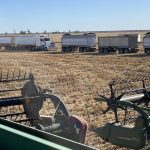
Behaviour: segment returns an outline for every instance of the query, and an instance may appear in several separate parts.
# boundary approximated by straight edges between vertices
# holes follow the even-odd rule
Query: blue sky
[[[42,32],[45,30],[49,32],[58,31],[67,31],[71,30],[72,31],[76,30],[83,31],[96,31],[119,30],[131,30],[150,29],[150,0],[0,0],[0,33],[9,32],[14,32],[14,31],[18,32],[21,30],[25,30],[29,29],[32,32]]]

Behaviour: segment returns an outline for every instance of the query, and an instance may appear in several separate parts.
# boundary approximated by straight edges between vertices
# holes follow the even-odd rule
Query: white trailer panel
[[[99,38],[99,42],[98,42],[100,47],[128,47],[128,37],[123,37],[115,36],[117,37],[113,36],[115,37],[101,37]]]
[[[145,47],[150,47],[150,35],[149,37],[145,37],[143,41],[144,47],[147,48]]]
[[[36,45],[36,37],[34,36],[16,36],[15,40],[15,44],[18,45]]]
[[[81,38],[71,38],[67,37],[69,38],[64,38],[62,41],[63,45],[87,45],[87,39],[83,38],[85,39]]]
[[[7,44],[11,44],[12,40],[12,37],[0,37],[0,45]]]
[[[120,35],[122,36],[111,36],[103,37],[99,37],[98,42],[98,46],[101,47],[110,47],[125,48],[137,48],[138,39],[138,35],[124,35],[126,36]]]
[[[64,35],[62,38],[62,46],[82,46],[91,47],[95,47],[96,45],[96,37],[95,35],[91,35],[87,34],[88,35]]]

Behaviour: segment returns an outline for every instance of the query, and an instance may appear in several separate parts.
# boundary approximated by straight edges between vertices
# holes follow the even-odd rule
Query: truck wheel
[[[89,52],[89,49],[85,47],[84,46],[82,52]]]
[[[82,47],[79,47],[79,52],[82,52]]]
[[[124,50],[123,49],[119,49],[119,54],[123,54],[124,52]]]
[[[48,48],[46,47],[45,46],[44,51],[48,51]]]
[[[146,53],[146,55],[150,55],[150,49],[148,49]]]
[[[104,53],[103,47],[102,49],[99,49],[99,53]]]
[[[62,52],[65,52],[66,51],[65,47],[62,47]]]
[[[146,55],[150,55],[150,50],[149,49],[145,49],[145,53]]]
[[[104,54],[108,54],[108,49],[104,49]]]
[[[124,53],[129,53],[129,51],[130,50],[126,49],[125,48]]]

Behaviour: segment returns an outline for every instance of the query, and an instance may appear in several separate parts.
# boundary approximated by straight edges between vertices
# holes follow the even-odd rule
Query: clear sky
[[[45,29],[47,32],[60,31],[69,31],[69,30],[73,31],[77,30],[82,31],[92,31],[123,30],[133,30],[150,29],[150,0],[0,0],[0,33],[11,32],[20,32],[20,30],[25,30],[29,29],[32,32],[43,32]]]

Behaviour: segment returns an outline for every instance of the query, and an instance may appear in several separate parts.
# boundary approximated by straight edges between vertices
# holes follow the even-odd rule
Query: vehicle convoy
[[[144,36],[143,40],[144,50],[146,55],[150,55],[150,32],[149,32]]]
[[[77,35],[79,34],[74,35],[68,34],[64,34],[61,40],[62,46],[62,52],[70,52],[79,50],[77,51],[82,52],[90,52],[95,50],[96,48],[96,35],[92,33],[86,33],[88,34]]]
[[[1,48],[2,46],[7,48],[8,49],[12,49],[23,48],[29,50],[48,50],[50,49],[53,42],[51,41],[49,37],[42,35],[36,34],[32,34],[34,35],[18,35],[6,36],[8,35],[4,36],[0,36],[0,44]]]
[[[136,53],[138,50],[138,35],[120,35],[116,36],[112,36],[98,37],[98,45],[99,53],[104,53],[106,54],[111,52],[126,53]]]

